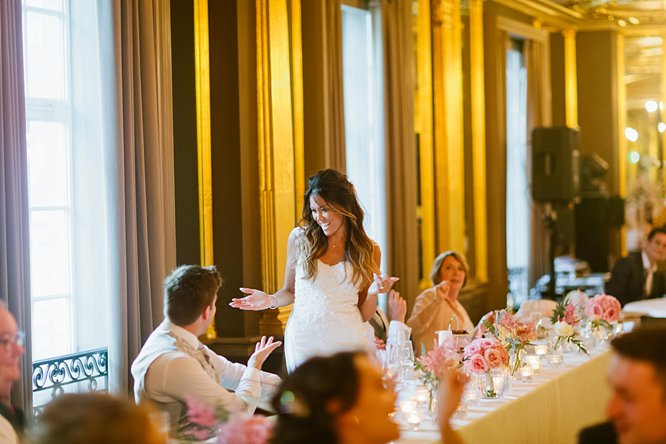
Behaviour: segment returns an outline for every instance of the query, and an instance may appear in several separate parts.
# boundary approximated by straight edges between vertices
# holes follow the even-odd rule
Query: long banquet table
[[[453,426],[467,444],[483,443],[520,444],[561,444],[576,443],[579,430],[584,427],[604,420],[605,407],[610,395],[605,376],[611,352],[605,349],[599,350],[590,357],[576,353],[566,353],[563,365],[556,369],[546,368],[529,383],[514,379],[508,393],[502,399],[480,400],[478,405],[470,407],[463,417],[453,417]],[[433,422],[422,423],[417,431],[403,429],[398,444],[410,444],[439,442],[439,435]]]

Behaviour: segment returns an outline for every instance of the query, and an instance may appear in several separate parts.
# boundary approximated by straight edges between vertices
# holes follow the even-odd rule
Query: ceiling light
[[[656,112],[659,107],[658,103],[654,100],[647,100],[645,103],[645,108],[647,112]]]
[[[628,126],[625,130],[625,136],[628,140],[632,142],[636,142],[638,138],[639,135],[637,130],[633,128],[629,127]]]
[[[625,27],[626,25],[626,24],[625,20],[621,19],[620,18],[617,22],[620,27]]]
[[[628,17],[628,20],[632,25],[636,25],[640,24],[640,20],[636,17],[630,16],[632,17]]]
[[[662,122],[659,122],[658,125],[658,129],[659,133],[664,133],[666,130],[666,123]]]

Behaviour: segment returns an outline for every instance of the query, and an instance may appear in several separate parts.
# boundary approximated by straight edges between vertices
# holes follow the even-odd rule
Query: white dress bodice
[[[353,270],[348,262],[343,261],[333,265],[328,265],[318,260],[316,275],[311,279],[306,279],[303,265],[299,263],[296,267],[295,288],[295,297],[292,311],[285,332],[285,354],[287,369],[290,373],[304,361],[314,356],[326,356],[340,351],[367,350],[369,345],[363,321],[357,304],[359,289],[352,281]]]

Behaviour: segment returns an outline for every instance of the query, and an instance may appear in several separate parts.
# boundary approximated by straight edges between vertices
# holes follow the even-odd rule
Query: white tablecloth
[[[623,311],[629,313],[646,314],[652,317],[661,318],[666,318],[666,298],[661,298],[657,299],[651,299],[633,302],[627,304],[623,307]]]
[[[565,354],[565,364],[557,369],[546,369],[530,383],[524,383],[514,378],[510,391],[501,399],[481,400],[478,405],[470,408],[463,418],[454,418],[453,426],[467,444],[485,443],[518,444],[561,444],[576,443],[579,430],[584,427],[604,420],[604,411],[610,392],[606,384],[605,374],[611,351],[604,350],[591,357],[578,354]],[[420,431],[402,431],[399,443],[404,444],[439,442],[439,434],[434,423],[422,423]]]

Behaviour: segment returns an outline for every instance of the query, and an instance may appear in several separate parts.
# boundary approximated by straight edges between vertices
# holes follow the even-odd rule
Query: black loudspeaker
[[[566,127],[551,127],[547,128],[534,128],[532,135],[532,197],[535,202],[569,202],[579,196],[580,185],[579,164],[579,134],[578,130]]]

